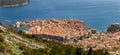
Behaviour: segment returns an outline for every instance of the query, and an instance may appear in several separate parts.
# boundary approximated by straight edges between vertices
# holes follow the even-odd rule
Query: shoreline
[[[89,24],[88,26],[86,22],[86,24],[87,26],[97,31],[98,32],[107,32],[107,27],[112,24],[120,24],[119,22],[115,22],[113,23],[109,23],[106,27],[100,28],[99,27],[97,28],[92,26],[92,28]],[[7,23],[13,24],[13,25],[17,23],[18,22],[22,22],[35,20],[33,19],[28,20],[30,19],[26,20],[21,20],[17,21],[19,20],[14,21],[10,20],[1,20],[4,25],[7,25]],[[51,20],[49,19],[34,19],[37,20]],[[59,20],[61,20],[60,18]],[[79,20],[78,18],[77,20]],[[83,19],[82,21],[84,21]]]
[[[17,22],[15,26],[16,26],[16,28],[26,27],[30,27],[28,31],[24,33],[31,35],[34,35],[36,39],[37,38],[40,38],[45,39],[49,41],[54,41],[62,43],[66,45],[71,45],[75,47],[77,47],[81,46],[84,50],[88,50],[90,46],[91,48],[92,46],[93,50],[97,50],[106,49],[110,54],[120,54],[119,52],[120,48],[119,46],[120,44],[120,24],[118,23],[114,23],[110,25],[107,29],[107,32],[99,32],[86,26],[83,21],[74,19],[64,20],[53,19],[49,20],[33,20],[29,21]],[[114,47],[118,48],[118,49],[114,51]],[[118,53],[117,52],[118,50]]]
[[[86,34],[88,34],[92,29],[86,26],[83,21],[79,20],[71,19],[68,20],[64,19],[62,20],[54,19],[55,18],[48,20],[37,20],[27,21],[21,22],[17,22],[15,26],[17,27],[15,28],[28,27],[29,27],[28,33],[29,32],[32,34],[40,34],[45,33],[43,34],[47,33],[45,34],[51,34],[52,36],[52,34],[56,36],[62,36],[63,37],[67,35],[74,36],[79,36],[79,34],[83,35],[83,33]],[[38,30],[33,30],[36,29]],[[58,30],[60,31],[57,31]],[[55,34],[56,33],[58,34]]]
[[[19,4],[10,5],[6,5],[0,6],[1,7],[6,7],[4,8],[10,7],[14,7],[21,6],[29,4],[29,1],[21,4]]]

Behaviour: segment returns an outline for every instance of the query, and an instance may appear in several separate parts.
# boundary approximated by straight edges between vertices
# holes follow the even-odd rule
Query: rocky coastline
[[[83,22],[84,21],[72,19],[66,20],[67,19],[62,20],[58,20],[54,18],[50,20],[36,20],[21,22],[17,22],[16,25],[17,28],[25,27],[29,28],[27,32],[26,30],[26,33],[31,34],[45,34],[49,35],[58,36],[65,38],[67,36],[71,38],[71,37],[76,36],[84,35],[88,35],[92,33],[92,29],[86,26]]]
[[[29,0],[24,1],[26,2],[20,2],[22,3],[17,2],[13,2],[13,4],[11,3],[7,4],[6,2],[4,3],[3,4],[0,0],[0,7],[12,7],[21,6],[29,4]]]

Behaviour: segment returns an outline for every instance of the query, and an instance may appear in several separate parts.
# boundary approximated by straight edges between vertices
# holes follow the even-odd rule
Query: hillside
[[[22,5],[28,4],[29,0],[0,0],[0,6],[5,7],[9,7]]]
[[[9,25],[5,27],[0,23],[0,55],[97,55],[95,54],[104,55],[109,55],[109,53],[107,51],[103,49],[99,50],[92,50],[92,48],[89,48],[89,50],[84,50],[83,48],[79,47],[74,47],[71,45],[65,45],[59,42],[51,41],[45,40],[47,39],[40,38],[36,38],[37,36],[25,34],[24,32],[15,30],[16,29],[12,28],[12,25]]]
[[[62,43],[66,45],[71,45],[75,47],[77,47],[81,46],[84,50],[88,50],[91,46],[92,48],[92,49],[96,51],[97,50],[104,49],[109,50],[107,51],[111,54],[120,54],[120,46],[119,48],[120,44],[120,25],[116,23],[115,23],[111,25],[107,28],[107,32],[99,32],[90,28],[85,25],[83,21],[79,20],[71,19],[66,19],[68,20],[64,19],[60,20],[56,19],[52,19],[50,20],[34,20],[19,22],[16,23],[15,27],[20,28],[27,28],[27,30],[21,29],[23,30],[28,34],[32,35],[36,35],[34,37],[39,39],[40,38],[41,38],[53,41],[57,41]]]
[[[46,48],[45,45],[39,42],[39,43],[32,40],[26,38],[22,38],[22,36],[14,33],[10,31],[6,28],[1,25],[0,26],[0,55],[22,55],[23,54],[23,50],[21,50],[25,47],[27,49],[45,49]]]

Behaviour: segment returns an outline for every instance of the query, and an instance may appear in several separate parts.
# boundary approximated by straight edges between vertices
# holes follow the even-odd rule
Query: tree
[[[91,55],[92,53],[92,47],[90,47],[90,48],[87,55]]]
[[[6,49],[5,46],[1,45],[0,46],[0,52],[5,53]]]
[[[73,46],[67,45],[65,47],[65,55],[74,55],[75,48]]]
[[[23,52],[23,55],[50,55],[46,52],[49,50],[45,49],[37,49],[25,48]]]
[[[107,32],[113,33],[114,32],[120,31],[120,25],[116,23],[111,25],[107,28]]]
[[[111,55],[107,52],[109,51],[104,51],[106,52],[102,55]]]
[[[51,55],[64,55],[64,50],[63,49],[65,48],[62,48],[55,46],[51,49],[50,54]]]
[[[82,55],[84,51],[82,48],[76,48],[75,53],[75,55]]]
[[[1,34],[0,36],[0,42],[3,42],[4,40],[4,38]]]

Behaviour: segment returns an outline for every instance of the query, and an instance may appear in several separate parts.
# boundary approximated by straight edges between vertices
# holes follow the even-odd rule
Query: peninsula
[[[25,32],[28,34],[37,36],[34,38],[39,38],[37,39],[41,38],[49,40],[57,41],[61,42],[66,45],[71,45],[75,47],[77,47],[81,46],[83,49],[88,50],[90,46],[91,48],[92,46],[93,50],[105,49],[111,54],[120,54],[120,25],[117,23],[115,23],[108,27],[106,31],[108,32],[99,32],[93,29],[86,26],[83,21],[79,20],[71,19],[66,20],[66,19],[59,20],[57,19],[52,18],[54,19],[48,20],[34,20],[21,22],[17,22],[15,26],[17,27],[15,28],[27,28],[29,29]]]
[[[84,21],[72,19],[66,20],[67,19],[59,20],[54,18],[50,20],[35,20],[23,22],[17,22],[16,25],[17,28],[21,28],[21,27],[25,28],[25,27],[29,28],[29,30],[25,32],[29,34],[41,35],[45,35],[44,38],[46,36],[46,38],[50,38],[48,37],[47,36],[47,35],[51,36],[55,36],[56,37],[51,37],[51,39],[55,39],[54,40],[58,39],[60,41],[65,41],[70,39],[74,39],[77,38],[75,39],[82,37],[80,36],[84,36],[88,37],[90,33],[91,34],[92,33],[92,29],[88,28],[83,22]]]
[[[13,7],[23,5],[25,5],[29,3],[29,0],[0,0],[0,7]]]

